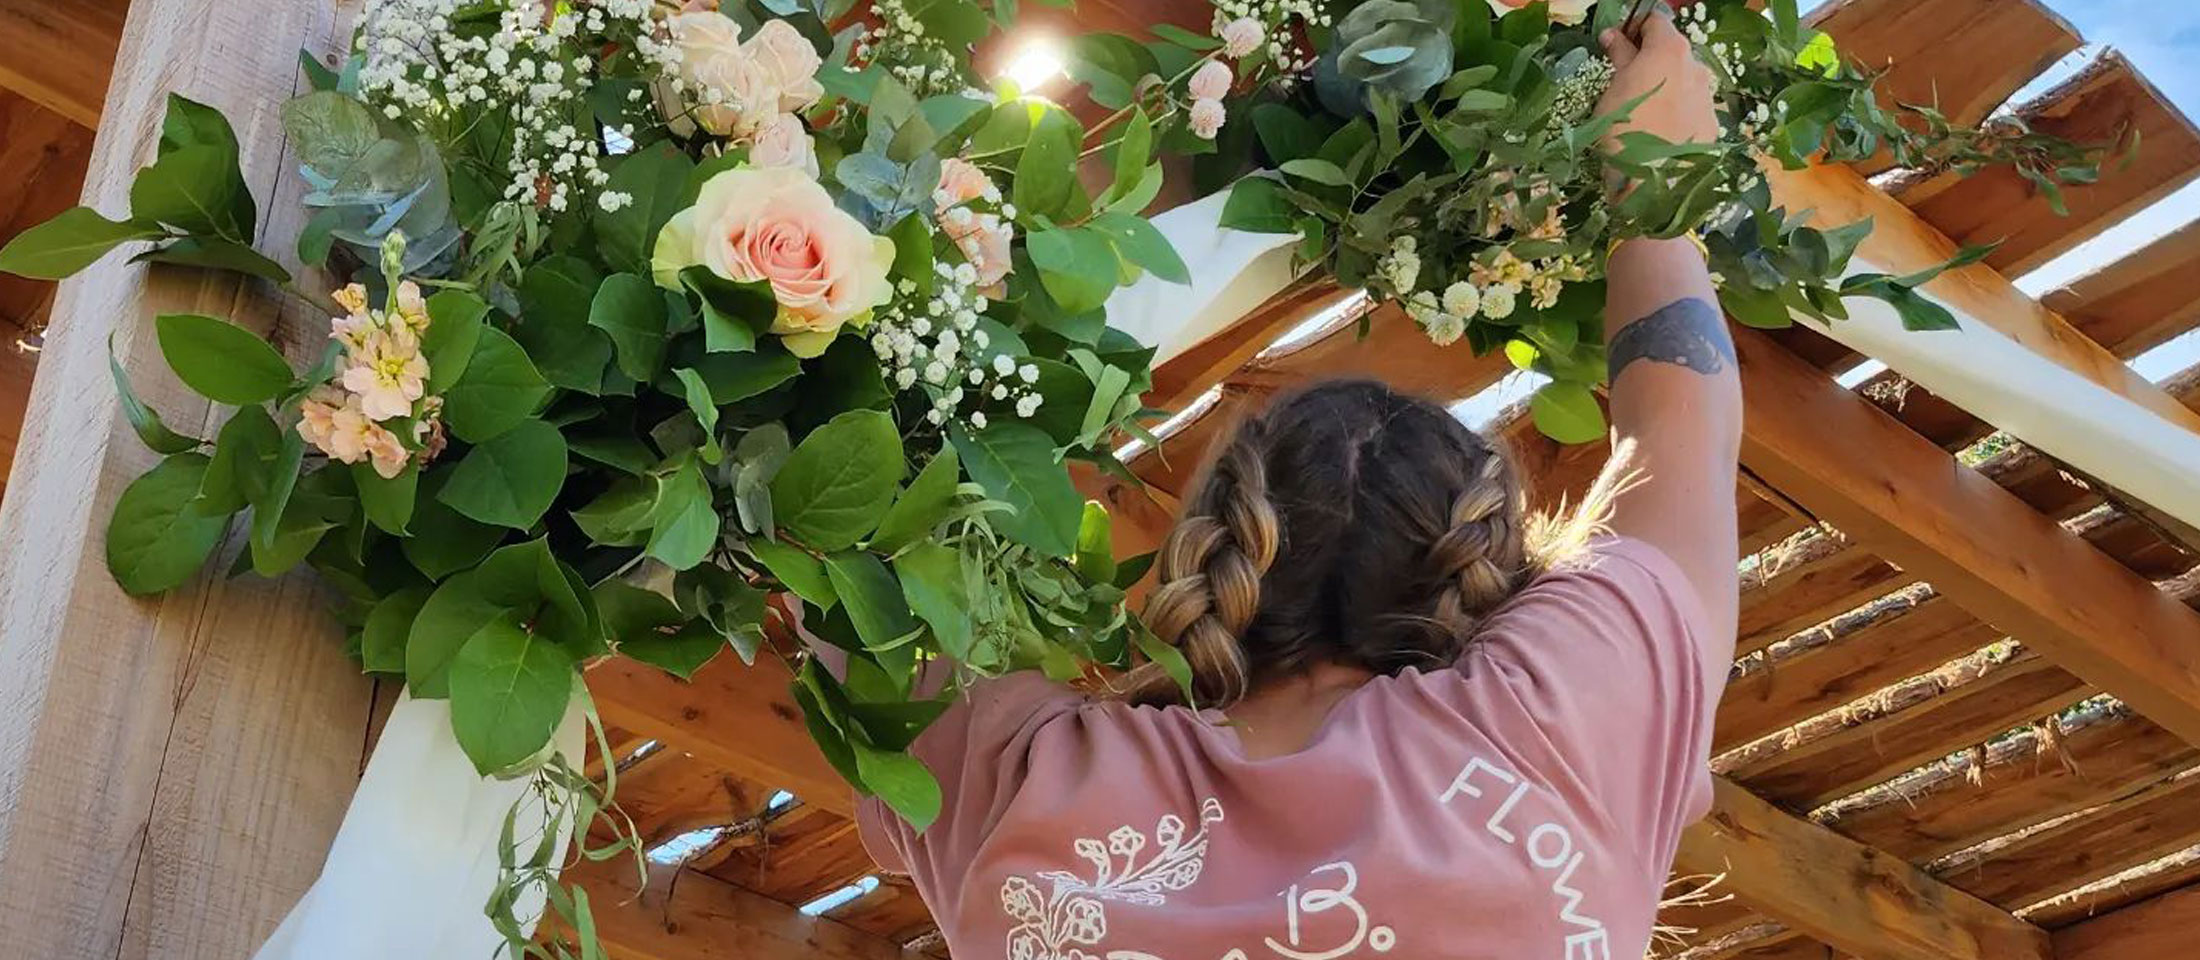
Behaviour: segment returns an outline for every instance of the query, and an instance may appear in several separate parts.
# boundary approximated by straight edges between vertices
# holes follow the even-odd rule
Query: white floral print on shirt
[[[1074,852],[1095,867],[1091,879],[1065,871],[1044,871],[1036,876],[1051,885],[1043,896],[1037,884],[1024,876],[1009,876],[1001,887],[1002,908],[1016,924],[1007,934],[1007,954],[1010,960],[1100,960],[1082,947],[1098,948],[1107,935],[1106,900],[1153,907],[1166,903],[1166,893],[1183,890],[1199,879],[1209,842],[1208,829],[1225,818],[1218,800],[1209,797],[1201,805],[1197,829],[1187,835],[1185,821],[1175,814],[1164,815],[1153,830],[1151,856],[1143,859],[1150,837],[1129,825],[1118,827],[1104,839],[1077,838],[1072,845]]]

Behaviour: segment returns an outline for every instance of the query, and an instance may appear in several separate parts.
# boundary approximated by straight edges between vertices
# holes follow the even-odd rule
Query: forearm
[[[1688,574],[1722,628],[1733,621],[1736,552],[1734,480],[1742,423],[1740,383],[1733,345],[1700,251],[1687,239],[1630,241],[1614,250],[1608,265],[1607,336],[1610,379],[1609,399],[1615,449],[1631,452],[1623,468],[1634,471],[1635,482],[1616,499],[1612,524],[1617,532],[1647,540],[1668,553]]]

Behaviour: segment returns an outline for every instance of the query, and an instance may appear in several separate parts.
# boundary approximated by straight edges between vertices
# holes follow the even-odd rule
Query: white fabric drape
[[[1188,267],[1190,284],[1175,284],[1148,274],[1131,286],[1115,292],[1105,305],[1108,323],[1158,350],[1154,363],[1160,363],[1227,328],[1296,279],[1291,247],[1299,241],[1296,234],[1254,233],[1222,228],[1219,224],[1230,191],[1226,190],[1153,217],[1154,226],[1169,240]]]
[[[403,693],[385,726],[318,879],[255,956],[255,960],[358,960],[488,958],[504,942],[483,912],[500,868],[497,847],[505,816],[529,786],[526,779],[503,781],[481,777],[457,745],[450,723],[449,700],[417,700]],[[577,701],[553,738],[554,747],[570,759],[582,756],[584,725]],[[523,809],[514,834],[522,839],[539,833],[533,804]],[[540,897],[520,914],[531,916],[541,909]]]

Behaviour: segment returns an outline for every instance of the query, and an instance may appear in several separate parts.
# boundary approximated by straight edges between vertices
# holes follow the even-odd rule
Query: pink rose
[[[1547,0],[1552,20],[1563,24],[1574,25],[1582,23],[1597,0]],[[1500,16],[1528,6],[1535,0],[1487,0],[1493,11]]]
[[[1219,99],[1200,99],[1195,101],[1189,112],[1188,125],[1192,133],[1203,139],[1214,139],[1227,120],[1227,110]]]
[[[891,240],[871,235],[857,220],[837,208],[824,188],[799,170],[746,166],[722,172],[704,184],[695,206],[676,215],[658,236],[653,267],[660,284],[676,285],[679,270],[702,264],[721,277],[739,282],[768,282],[780,307],[771,329],[797,357],[819,355],[843,325],[891,299],[892,289],[888,276],[895,254]]]
[[[778,109],[791,112],[803,110],[815,104],[824,94],[823,86],[814,77],[823,63],[814,46],[787,22],[775,19],[765,22],[743,47],[761,67],[779,90]]]
[[[1211,60],[1200,67],[1189,80],[1188,93],[1196,100],[1219,100],[1228,94],[1233,81],[1233,73],[1227,65],[1218,60]]]
[[[959,157],[949,157],[942,161],[940,184],[934,195],[937,210],[943,211],[948,208],[998,196],[997,189],[989,177],[981,168]]]
[[[1239,18],[1225,25],[1219,34],[1224,54],[1233,59],[1243,58],[1257,49],[1265,38],[1265,31],[1260,22],[1250,18]]]
[[[815,155],[811,136],[800,119],[792,113],[781,113],[762,125],[757,132],[749,154],[750,161],[758,167],[779,167],[800,170],[814,179],[819,173],[819,165]]]

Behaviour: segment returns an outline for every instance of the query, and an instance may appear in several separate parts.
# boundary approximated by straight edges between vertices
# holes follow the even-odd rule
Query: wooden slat
[[[2125,871],[2026,909],[2025,914],[2046,929],[2058,929],[2109,913],[2171,891],[2200,885],[2200,847],[2193,847],[2137,868]]]
[[[2066,317],[2081,331],[2123,356],[2136,356],[2199,324],[2200,319],[2200,220],[2183,227],[2118,260],[2043,296],[2043,304]]]
[[[2164,894],[2146,902],[2121,909],[2056,932],[2052,941],[2058,960],[2158,960],[2191,955],[2194,931],[2200,928],[2200,885]]]
[[[82,192],[92,145],[91,130],[20,95],[0,89],[0,170],[8,171],[6,180],[0,183],[0,244],[4,244],[17,234],[75,205]],[[53,283],[0,274],[0,334],[8,334],[5,324],[27,331],[40,324],[53,296]],[[8,346],[14,335],[0,336],[0,347]]]
[[[2200,777],[2188,774],[1969,858],[1937,868],[1935,873],[1951,884],[2006,909],[2016,909],[2200,843]]]
[[[0,49],[8,52],[0,61],[0,87],[15,90],[83,127],[98,127],[111,69],[115,61],[130,0],[0,0]]]
[[[590,667],[584,678],[606,721],[660,740],[742,779],[793,792],[805,803],[849,817],[854,809],[852,790],[821,756],[809,735],[788,686],[792,677],[782,662],[767,653],[752,668],[731,657],[719,657],[685,683],[649,666],[621,658],[607,658]]]
[[[1963,180],[1949,174],[1899,191],[1897,196],[1937,229],[1964,244],[2002,243],[1986,262],[2013,276],[2036,268],[2200,176],[2200,132],[2120,54],[2110,51],[2100,62],[2022,112],[2037,130],[2086,144],[2110,141],[2126,128],[2138,131],[2143,146],[2135,162],[2127,169],[2105,171],[2099,185],[2066,188],[2069,216],[2055,214],[2046,196],[2010,168],[1993,168]]]
[[[673,882],[658,882],[639,890],[631,863],[616,860],[604,863],[585,862],[565,872],[564,879],[587,891],[598,933],[614,960],[880,960],[912,957],[898,945],[830,918],[807,917],[789,906],[702,873],[682,871]]]
[[[143,396],[181,430],[202,431],[219,415],[172,377],[153,340],[150,318],[161,311],[226,315],[258,331],[289,324],[279,340],[316,355],[328,320],[309,311],[286,314],[264,286],[219,272],[135,266],[116,256],[60,287],[8,494],[0,509],[0,705],[0,929],[1,953],[44,960],[227,960],[250,955],[317,875],[355,786],[372,707],[372,685],[347,657],[324,590],[303,574],[274,581],[223,577],[220,560],[199,579],[165,598],[125,597],[106,570],[101,543],[116,497],[153,459],[122,421],[108,373],[109,340]],[[275,108],[295,90],[297,50],[334,50],[341,42],[336,10],[320,0],[136,0],[130,14],[123,60],[90,162],[89,193],[110,210],[122,209],[133,171],[153,155],[167,93],[174,90],[223,108],[236,124],[246,180],[260,201],[260,235],[291,238],[305,221]],[[9,42],[0,70],[19,71],[55,51]],[[12,3],[10,10],[68,15],[103,4]]]
[[[725,845],[723,855],[695,865],[716,877],[786,903],[799,904],[841,888],[879,869],[862,846],[855,824],[841,814],[805,805],[772,820],[762,837],[746,838]]]
[[[2162,595],[2154,586],[1929,443],[1753,330],[1736,331],[1745,399],[1751,414],[1745,426],[1742,460],[1756,474],[1850,536],[2101,689],[2115,694],[2192,742],[2200,742],[2200,614]]]
[[[2041,718],[2090,695],[2092,691],[2074,677],[2034,653],[2025,652],[2005,662],[1978,665],[1971,676],[1923,677],[1872,696],[1850,715],[1826,717],[1821,730],[1799,731],[1804,737],[1725,771],[1763,798],[1790,809],[1810,809],[1885,780],[1962,747]],[[1961,684],[1942,693],[1936,689],[1942,682]]]
[[[1836,534],[1818,535],[1800,544],[1772,549],[1760,555],[1760,565],[1743,578],[1738,630],[1737,655],[1747,655],[1909,584],[1913,578]]]
[[[1145,396],[1146,405],[1174,413],[1180,411],[1195,398],[1242,369],[1275,340],[1315,316],[1340,306],[1358,295],[1327,284],[1302,284],[1289,288],[1231,326],[1157,366],[1153,373],[1153,387]]]
[[[1994,745],[1982,769],[1969,762],[1944,766],[1927,774],[1895,782],[1867,806],[1837,804],[1821,818],[1837,832],[1911,860],[1927,860],[2060,816],[2129,796],[2200,761],[2200,751],[2144,717],[2114,715],[2067,730],[2059,744],[2042,748],[2037,732],[2028,732]],[[1968,782],[1975,771],[1982,785]]]
[[[693,830],[729,824],[760,814],[773,790],[745,781],[676,748],[666,748],[619,775],[614,801],[631,822],[646,848]]]
[[[1734,894],[1790,927],[1844,951],[1875,960],[1949,960],[1953,958],[2050,958],[2045,933],[1982,901],[1942,884],[1908,863],[1786,814],[1735,784],[1718,779],[1713,814],[1685,832],[1675,868],[1683,873],[1726,874]]]

